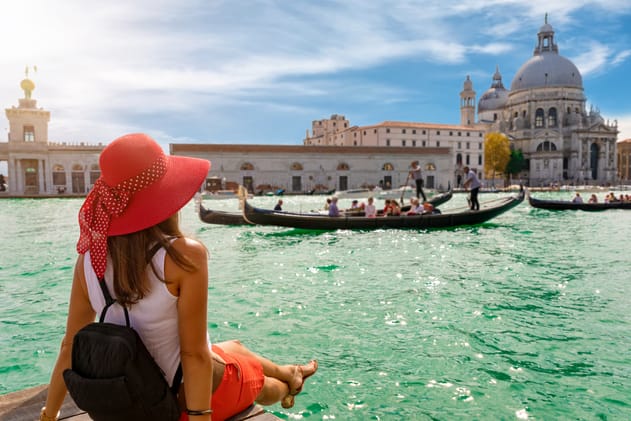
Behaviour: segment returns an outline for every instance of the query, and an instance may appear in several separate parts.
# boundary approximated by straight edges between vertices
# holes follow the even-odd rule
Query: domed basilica
[[[473,125],[486,127],[486,132],[500,132],[507,135],[513,148],[521,150],[526,161],[526,165],[521,177],[528,180],[531,186],[548,185],[552,183],[603,184],[616,182],[616,160],[617,122],[605,121],[597,109],[587,110],[582,78],[578,68],[569,60],[559,54],[559,50],[554,38],[554,29],[545,21],[538,33],[538,41],[532,57],[522,65],[514,77],[509,90],[505,89],[498,67],[494,75],[491,86],[480,98],[477,109],[477,122]],[[467,76],[461,96],[461,125],[471,125],[475,114],[475,95],[471,81]]]

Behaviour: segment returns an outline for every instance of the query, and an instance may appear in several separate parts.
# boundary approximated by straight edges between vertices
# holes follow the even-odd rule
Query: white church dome
[[[514,78],[511,85],[511,91],[516,91],[526,89],[555,86],[583,88],[582,77],[577,67],[570,60],[558,54],[558,48],[554,41],[554,32],[552,26],[546,22],[540,29],[538,36],[538,44],[534,51],[534,56],[521,66]]]

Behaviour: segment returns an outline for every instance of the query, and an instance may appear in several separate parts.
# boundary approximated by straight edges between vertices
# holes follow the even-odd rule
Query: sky
[[[168,143],[301,144],[312,122],[340,113],[357,126],[393,121],[456,124],[460,123],[459,96],[466,76],[470,74],[478,99],[490,86],[497,65],[508,89],[517,70],[531,57],[547,12],[561,55],[573,61],[580,70],[589,107],[595,106],[606,120],[618,120],[619,140],[631,137],[631,0],[527,0],[403,0],[399,1],[331,0],[133,0],[31,0],[27,1],[3,1],[0,6],[0,36],[2,40],[0,102],[5,109],[17,104],[26,67],[36,86],[33,95],[39,106],[50,111],[49,141],[106,143],[127,132],[147,132],[168,150]]]

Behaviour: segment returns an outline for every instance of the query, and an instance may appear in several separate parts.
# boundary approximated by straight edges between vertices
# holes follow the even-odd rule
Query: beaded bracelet
[[[213,412],[212,409],[200,410],[192,410],[187,408],[186,411],[187,415],[198,416],[204,415],[208,415],[212,413]]]

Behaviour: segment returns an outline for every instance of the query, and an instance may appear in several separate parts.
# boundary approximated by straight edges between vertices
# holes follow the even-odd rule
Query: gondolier
[[[422,170],[419,164],[419,161],[413,161],[410,166],[411,170],[410,170],[408,178],[411,178],[415,180],[416,188],[416,197],[420,199],[421,195],[423,199],[423,202],[427,201],[426,195],[423,190],[423,185]]]

